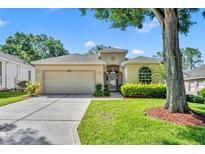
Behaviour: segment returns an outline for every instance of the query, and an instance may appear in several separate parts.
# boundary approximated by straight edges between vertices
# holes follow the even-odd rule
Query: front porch
[[[123,68],[122,68],[118,65],[108,65],[103,69],[105,70],[104,73],[104,83],[105,87],[106,87],[110,90],[108,91],[114,92],[118,91],[120,87],[123,83]]]

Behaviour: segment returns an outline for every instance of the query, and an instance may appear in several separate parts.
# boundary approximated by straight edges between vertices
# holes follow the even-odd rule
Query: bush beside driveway
[[[162,106],[166,99],[126,99],[124,100],[96,100],[91,103],[78,129],[79,136],[82,144],[205,144],[205,127],[195,126],[189,126],[177,125],[166,121],[158,120],[145,116],[144,111],[150,108]],[[205,114],[205,104],[195,104],[189,103],[191,108]]]

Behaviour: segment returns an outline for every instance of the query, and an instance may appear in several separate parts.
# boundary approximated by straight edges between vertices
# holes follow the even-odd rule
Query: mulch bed
[[[162,108],[164,107],[159,107],[157,108],[152,108],[146,111],[145,114],[153,118],[164,120],[178,124],[182,125],[197,126],[205,126],[205,121],[200,120],[195,118],[190,114],[176,113],[171,113],[166,109]]]

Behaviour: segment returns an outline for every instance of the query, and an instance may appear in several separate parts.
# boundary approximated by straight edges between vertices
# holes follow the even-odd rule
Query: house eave
[[[44,63],[32,62],[33,65],[103,65],[107,63],[103,62],[96,62],[98,63],[94,62],[48,62]]]
[[[185,78],[184,81],[192,80],[201,79],[205,79],[205,76],[201,77],[195,77],[189,78]]]
[[[122,65],[129,65],[142,64],[159,64],[161,62],[122,62]]]
[[[15,61],[13,61],[13,60],[2,57],[0,57],[0,60],[13,63],[21,66],[29,68],[35,70],[35,66],[34,68],[33,64],[32,64],[24,63],[26,64]]]

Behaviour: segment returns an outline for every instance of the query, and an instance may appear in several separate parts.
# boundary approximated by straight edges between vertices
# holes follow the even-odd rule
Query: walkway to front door
[[[35,97],[27,100],[12,104],[0,107],[0,144],[39,144],[37,145],[46,144],[81,144],[77,132],[77,127],[85,112],[88,106],[91,101],[91,95],[51,95],[49,96],[45,96]]]

